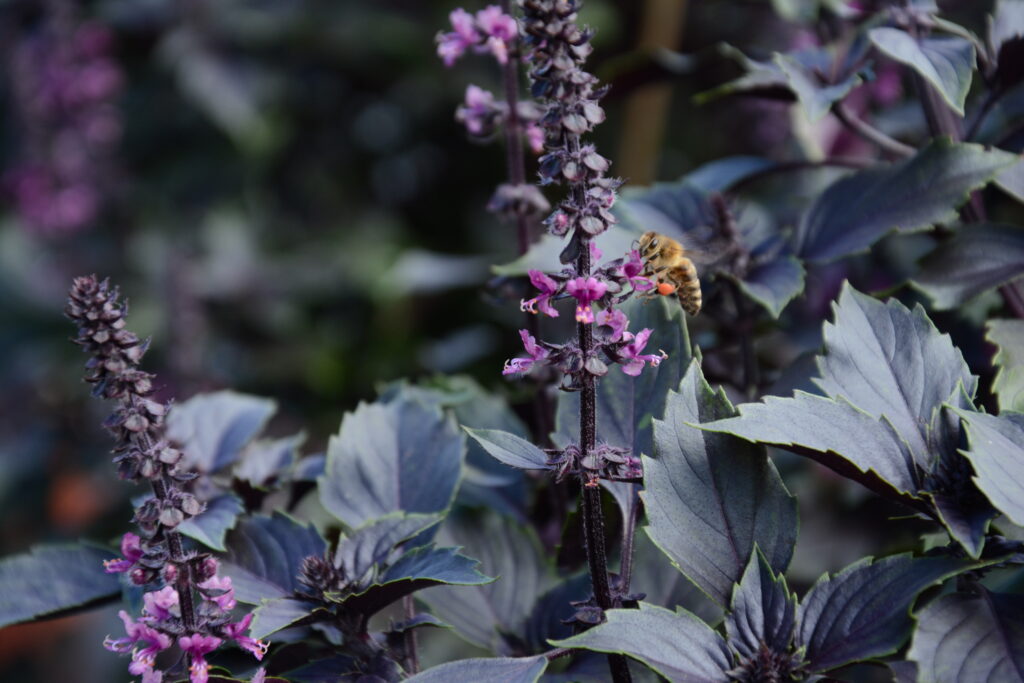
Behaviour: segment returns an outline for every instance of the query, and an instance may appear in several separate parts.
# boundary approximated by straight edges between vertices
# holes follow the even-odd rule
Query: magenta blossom
[[[544,359],[549,355],[549,351],[536,343],[536,340],[526,329],[521,329],[520,334],[525,349],[528,355],[526,358],[515,358],[506,362],[502,372],[503,375],[518,374],[527,372],[535,363]]]
[[[223,632],[226,637],[236,642],[239,646],[253,654],[260,661],[267,651],[268,645],[262,641],[243,634],[249,627],[253,618],[253,614],[249,613],[243,619],[238,622],[226,624],[223,628]]]
[[[586,278],[578,277],[568,282],[566,286],[566,292],[578,300],[576,311],[576,321],[583,323],[593,323],[595,319],[591,303],[601,298],[607,291],[607,284],[591,276]]]
[[[528,272],[531,283],[540,291],[540,295],[532,299],[522,301],[520,307],[522,311],[532,313],[540,312],[550,317],[558,317],[559,313],[550,305],[549,300],[558,290],[558,283],[553,279],[539,270],[529,270]]]
[[[638,251],[634,249],[629,252],[627,258],[623,264],[618,268],[617,273],[622,277],[626,279],[635,291],[648,291],[654,287],[654,283],[648,278],[640,275],[644,267],[644,263]]]
[[[137,561],[142,558],[143,554],[141,547],[141,540],[139,536],[130,532],[123,535],[120,547],[124,559],[110,560],[105,560],[103,564],[105,573],[122,573],[131,570]]]
[[[525,128],[525,136],[531,150],[535,154],[541,154],[544,150],[545,135],[543,129],[534,122],[529,122]]]
[[[515,19],[509,15],[503,13],[500,7],[496,5],[491,5],[476,13],[477,26],[488,36],[486,43],[487,49],[493,54],[498,62],[503,65],[508,62],[508,45],[517,37],[518,29]]]
[[[614,342],[621,340],[628,324],[628,320],[625,314],[620,310],[603,309],[596,314],[595,320],[597,325],[609,327],[612,331],[607,340]]]
[[[454,31],[439,35],[437,39],[438,43],[437,54],[443,61],[446,67],[452,66],[458,58],[462,56],[468,48],[476,46],[482,38],[475,28],[473,16],[459,7],[450,13],[449,18]]]
[[[189,669],[191,683],[207,683],[209,679],[209,664],[205,659],[205,655],[219,647],[223,641],[219,638],[197,634],[190,636],[183,636],[179,638],[178,643],[182,650],[190,655],[192,664]]]
[[[602,258],[604,254],[602,250],[598,247],[594,241],[589,241],[589,251],[593,262],[598,262]]]
[[[653,367],[657,367],[667,356],[662,350],[659,354],[641,354],[652,332],[651,328],[644,328],[636,336],[629,332],[623,332],[622,339],[628,343],[620,349],[619,354],[621,359],[628,362],[623,363],[622,370],[625,374],[632,376],[638,376],[646,363],[650,363]]]
[[[107,650],[121,654],[132,652],[132,661],[129,667],[129,672],[133,675],[145,675],[154,669],[156,653],[168,648],[172,643],[171,638],[144,623],[135,621],[122,609],[118,614],[124,624],[126,637],[118,639],[111,639],[108,635],[103,644]],[[140,643],[146,644],[141,649],[136,646]]]
[[[475,85],[469,84],[466,89],[464,105],[457,110],[456,119],[463,123],[470,134],[477,136],[486,135],[491,127],[493,121],[499,111],[492,93]]]
[[[204,596],[216,604],[224,611],[231,611],[236,605],[231,578],[228,576],[214,576],[197,585],[204,592]]]
[[[177,614],[179,606],[179,594],[173,586],[166,586],[160,590],[146,593],[143,598],[145,616],[141,619],[148,621],[163,621]]]

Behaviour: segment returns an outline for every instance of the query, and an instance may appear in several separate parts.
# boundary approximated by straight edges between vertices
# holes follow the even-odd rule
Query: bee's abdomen
[[[673,271],[673,278],[678,286],[677,295],[683,308],[691,317],[698,314],[702,305],[702,295],[699,280],[696,269],[692,262],[687,260]]]

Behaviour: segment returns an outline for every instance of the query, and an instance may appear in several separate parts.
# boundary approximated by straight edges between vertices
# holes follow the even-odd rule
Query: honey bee
[[[689,252],[679,241],[665,235],[650,231],[643,234],[639,240],[638,249],[645,264],[642,274],[654,278],[657,284],[656,289],[657,294],[666,296],[675,294],[684,310],[691,316],[695,316],[700,311],[702,303],[702,294],[698,274]]]

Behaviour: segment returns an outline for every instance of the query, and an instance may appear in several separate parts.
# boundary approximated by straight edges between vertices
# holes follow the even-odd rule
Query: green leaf
[[[514,434],[498,430],[472,429],[463,427],[467,434],[495,459],[509,466],[526,470],[546,470],[551,468],[547,463],[549,458],[547,454],[531,442]]]
[[[932,37],[918,40],[903,30],[889,27],[880,27],[869,30],[870,41],[883,53],[913,69],[936,89],[954,111],[963,117],[965,100],[970,88],[975,61],[975,52],[973,44],[964,38],[953,36]]]
[[[200,515],[186,520],[177,527],[179,532],[203,544],[212,549],[222,552],[226,550],[224,543],[226,533],[235,526],[238,516],[244,512],[244,506],[241,500],[233,494],[226,494],[216,498],[208,503],[206,508]]]
[[[482,515],[475,512],[449,517],[439,534],[440,541],[464,547],[468,554],[480,560],[482,570],[501,578],[491,583],[469,587],[430,589],[417,596],[431,607],[440,618],[453,626],[460,636],[477,646],[502,655],[513,654],[515,640],[523,641],[525,623],[539,597],[557,583],[555,573],[532,529],[493,512]]]
[[[324,612],[318,603],[314,601],[285,597],[263,599],[253,612],[253,618],[250,633],[253,638],[262,639],[285,628],[295,625],[304,620],[313,616],[315,612]]]
[[[956,218],[956,209],[967,200],[970,192],[984,186],[1001,170],[1016,162],[1017,156],[997,150],[986,150],[978,145],[951,142],[948,138],[937,138],[913,157],[888,166],[864,170],[842,178],[831,185],[815,200],[799,224],[796,241],[798,254],[810,261],[829,261],[866,250],[884,235],[893,231],[904,233],[919,231]]]
[[[806,657],[811,671],[826,672],[852,662],[878,658],[895,652],[906,640],[913,624],[910,615],[910,608],[920,592],[929,586],[978,565],[957,558],[914,558],[907,553],[879,559],[865,558],[832,576],[824,575],[813,585],[798,608],[796,645],[806,647]]]
[[[173,441],[183,444],[186,463],[202,472],[215,472],[237,460],[244,447],[261,432],[269,419],[276,411],[276,403],[272,400],[229,391],[220,391],[214,393],[200,394],[174,406],[168,415],[167,424],[168,435]]]
[[[30,553],[3,558],[0,562],[0,601],[0,627],[46,616],[57,616],[75,609],[108,600],[119,595],[121,590],[118,574],[105,574],[103,560],[115,559],[113,553],[93,547],[68,545],[70,546],[43,546],[32,549]]]
[[[311,524],[304,525],[282,513],[276,511],[272,517],[259,516],[243,517],[228,535],[225,574],[231,576],[237,599],[243,603],[258,605],[264,598],[282,598],[290,596],[300,585],[297,580],[303,560],[310,555],[323,556],[327,545]]]
[[[764,308],[776,320],[789,302],[803,292],[805,271],[801,262],[793,256],[785,256],[762,264],[755,264],[742,279],[735,280],[745,295]]]
[[[1009,411],[1024,412],[1024,320],[990,320],[986,326],[987,331],[986,340],[997,346],[998,350],[993,359],[993,365],[998,368],[992,387],[993,392],[997,394],[1000,411]]]
[[[952,238],[942,243],[922,260],[921,269],[914,279],[914,284],[931,298],[936,310],[951,310],[982,293],[1007,283],[1024,274],[1024,227],[1002,224],[967,225],[960,228]]]
[[[969,681],[987,681],[1009,683],[1024,681],[1024,597],[1019,595],[997,594],[979,586],[976,594],[956,593],[945,595],[929,605],[915,616],[917,624],[907,658],[917,664],[919,680],[937,683],[959,683]]]
[[[686,576],[719,604],[728,604],[734,583],[741,578],[755,545],[762,548],[775,571],[784,571],[790,561],[797,534],[797,502],[787,491],[763,447],[750,444],[729,435],[707,432],[691,426],[732,416],[736,412],[723,393],[715,393],[701,375],[699,365],[693,361],[677,392],[669,395],[664,421],[655,420],[656,457],[643,457],[645,488],[642,494],[648,517],[647,534]]]
[[[706,624],[684,610],[673,612],[641,601],[639,610],[612,609],[606,613],[607,621],[571,638],[551,643],[557,647],[580,648],[600,652],[625,654],[642,662],[674,683],[696,683],[725,682],[730,679],[724,672],[731,667],[731,658],[723,638]]]
[[[399,511],[410,513],[436,513],[447,509],[452,501],[461,471],[465,447],[464,438],[452,419],[445,418],[437,405],[425,405],[417,401],[401,400],[385,404],[360,404],[355,412],[346,414],[339,433],[331,438],[328,446],[326,471],[318,480],[320,499],[326,509],[349,527],[356,528],[371,520]]]
[[[797,606],[796,599],[788,590],[784,577],[775,574],[760,549],[753,553],[741,579],[734,589],[729,613],[725,621],[729,644],[744,658],[755,658],[763,645],[773,653],[784,654],[788,652],[794,633]]]
[[[1024,526],[1024,414],[1008,412],[997,416],[955,409],[965,423],[970,448],[962,453],[973,465],[975,473],[974,481],[978,487],[999,510],[1018,526]]]
[[[543,657],[526,657],[524,658],[480,658],[455,661],[436,666],[406,679],[407,683],[451,683],[455,681],[492,681],[504,683],[537,683],[547,666],[547,659]]]

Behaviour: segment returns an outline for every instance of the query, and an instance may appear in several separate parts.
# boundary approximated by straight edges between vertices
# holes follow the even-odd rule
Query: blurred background
[[[153,340],[146,367],[159,375],[162,396],[185,399],[199,391],[227,387],[275,398],[282,407],[272,432],[307,431],[307,449],[321,449],[343,414],[393,379],[466,372],[493,389],[521,392],[500,380],[501,361],[517,353],[518,291],[492,279],[489,266],[515,258],[515,232],[484,209],[505,168],[502,146],[473,144],[452,116],[469,82],[498,90],[500,76],[493,60],[470,57],[447,70],[435,56],[435,33],[446,28],[451,0],[0,0],[0,388],[0,556],[25,551],[34,543],[90,538],[109,542],[129,527],[131,490],[114,479],[106,436],[98,425],[105,413],[80,381],[84,358],[68,340],[73,330],[60,311],[72,276],[91,273],[110,277],[131,300],[131,328]],[[611,89],[595,142],[632,186],[673,179],[705,162],[731,154],[785,155],[797,146],[787,103],[724,101],[696,107],[691,97],[737,75],[737,66],[711,53],[720,40],[752,49],[784,49],[815,38],[779,20],[777,7],[813,4],[759,0],[587,0],[583,17],[598,29],[591,68]],[[0,631],[0,679],[7,681],[115,681],[124,678],[123,661],[100,648],[101,636],[118,628],[113,609]],[[813,273],[798,312],[808,310],[808,347],[816,346],[820,321],[843,273]],[[849,143],[824,126],[810,134],[831,149]],[[853,541],[840,555],[859,556],[862,546]]]

